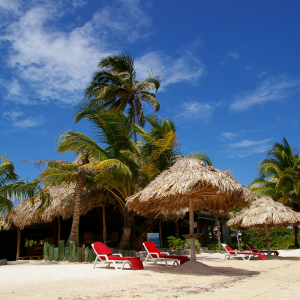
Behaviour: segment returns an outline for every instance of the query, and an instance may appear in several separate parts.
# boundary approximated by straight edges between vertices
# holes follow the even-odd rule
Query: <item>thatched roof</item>
[[[270,227],[279,225],[280,226],[296,225],[300,224],[300,214],[294,211],[290,208],[282,204],[283,203],[276,202],[269,196],[262,195],[255,198],[250,207],[248,208],[244,208],[236,217],[231,219],[227,222],[227,226],[244,227],[259,227],[263,228],[266,224]]]
[[[193,198],[195,210],[207,209],[212,212],[217,212],[220,210],[226,211],[238,204],[245,205],[250,200],[251,192],[238,183],[228,172],[224,172],[211,167],[206,167],[204,163],[198,159],[187,157],[180,157],[172,167],[161,174],[143,190],[128,198],[127,199],[127,204],[129,208],[134,210],[143,215],[151,211],[160,210],[167,212],[189,207],[189,200]]]
[[[75,198],[75,183],[66,184],[64,183],[59,186],[51,187],[45,187],[50,192],[51,202],[41,215],[37,216],[36,210],[39,206],[41,202],[38,196],[33,205],[28,199],[24,201],[13,209],[7,216],[2,227],[7,230],[8,230],[15,226],[23,229],[24,227],[36,224],[47,223],[52,222],[56,217],[61,217],[65,220],[71,218],[74,212]],[[84,188],[81,203],[81,215],[84,215],[94,208],[101,205],[105,202],[109,202],[117,205],[115,198],[110,195],[110,194],[103,191],[96,190],[92,190]]]
[[[188,211],[188,210],[186,207],[185,209],[181,209],[174,211],[170,213],[163,212],[159,214],[160,215],[156,218],[164,222],[174,222],[180,219],[183,219]]]

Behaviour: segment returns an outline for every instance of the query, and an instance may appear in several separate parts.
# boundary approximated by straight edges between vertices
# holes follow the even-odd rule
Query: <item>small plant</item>
[[[219,246],[218,242],[213,242],[209,244],[208,244],[207,248],[209,249],[207,250],[219,250]]]
[[[190,239],[185,239],[185,249],[190,249]],[[200,244],[198,240],[196,239],[194,239],[195,243],[195,249],[198,250],[200,249]]]
[[[167,238],[167,244],[170,249],[179,251],[181,250],[190,249],[190,239],[183,239],[177,238],[173,236],[171,236]],[[200,248],[200,244],[198,240],[196,238],[195,240],[195,246],[196,250],[199,250]]]

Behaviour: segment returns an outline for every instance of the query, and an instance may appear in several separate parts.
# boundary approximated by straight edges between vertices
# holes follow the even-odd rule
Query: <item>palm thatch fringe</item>
[[[221,171],[212,167],[206,167],[204,162],[198,159],[187,157],[180,157],[174,165],[169,169],[161,174],[143,190],[128,198],[127,199],[127,204],[129,208],[134,210],[143,215],[155,210],[161,210],[164,212],[170,213],[176,210],[189,207],[189,202],[191,198],[194,203],[194,210],[199,211],[205,209],[216,214],[221,210],[225,211],[239,204],[245,206],[250,202],[251,192],[240,184],[227,172]]]
[[[249,208],[245,208],[235,217],[231,219],[227,222],[227,226],[232,227],[249,227],[264,228],[266,223],[268,227],[277,226],[281,226],[296,225],[300,224],[300,214],[294,211],[290,208],[282,204],[283,203],[276,202],[269,196],[262,195],[255,198]]]
[[[39,216],[37,213],[37,209],[40,205],[41,201],[39,197],[37,197],[33,204],[27,199],[13,209],[6,217],[3,223],[3,230],[11,230],[14,226],[23,229],[24,227],[36,224],[47,223],[52,222],[56,217],[61,217],[65,220],[71,218],[74,212],[75,198],[76,189],[74,183],[68,184],[64,183],[59,186],[51,187],[43,187],[50,192],[51,202],[49,206]],[[114,197],[107,192],[97,190],[93,190],[84,188],[81,203],[81,215],[84,215],[92,209],[105,203],[111,203],[117,206],[117,203]]]

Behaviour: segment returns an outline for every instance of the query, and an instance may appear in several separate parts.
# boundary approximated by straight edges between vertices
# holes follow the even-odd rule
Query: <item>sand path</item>
[[[27,299],[51,299],[71,300],[94,299],[196,299],[203,297],[207,299],[291,299],[300,299],[300,271],[300,250],[284,250],[280,252],[281,259],[274,259],[265,261],[257,260],[244,261],[235,259],[223,260],[223,255],[217,254],[202,254],[198,256],[198,260],[209,266],[213,267],[216,275],[194,275],[193,269],[189,274],[176,274],[176,269],[163,266],[148,265],[145,270],[137,271],[126,270],[120,271],[99,267],[94,270],[91,264],[73,264],[69,263],[59,264],[36,262],[15,263],[0,267],[0,299],[10,300]]]

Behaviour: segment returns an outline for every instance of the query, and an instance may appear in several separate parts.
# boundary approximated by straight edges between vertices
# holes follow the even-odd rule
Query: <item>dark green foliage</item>
[[[168,247],[173,250],[179,251],[181,250],[190,249],[190,240],[188,239],[183,239],[177,238],[173,236],[169,236],[167,239],[167,247]],[[195,247],[197,250],[200,249],[200,244],[198,240],[196,238],[195,241]]]
[[[219,252],[219,246],[218,242],[213,242],[209,244],[208,243],[208,247],[207,245],[208,250],[218,250]]]
[[[272,241],[270,242],[270,246],[272,250],[287,249],[289,246],[294,244],[294,232],[292,229],[284,228],[272,228],[270,229],[269,230],[269,237]],[[266,243],[262,241],[266,239],[266,238],[264,229],[246,229],[244,230],[243,231],[243,242],[245,245],[248,241],[249,242],[255,247],[258,249],[262,250],[266,250]]]

